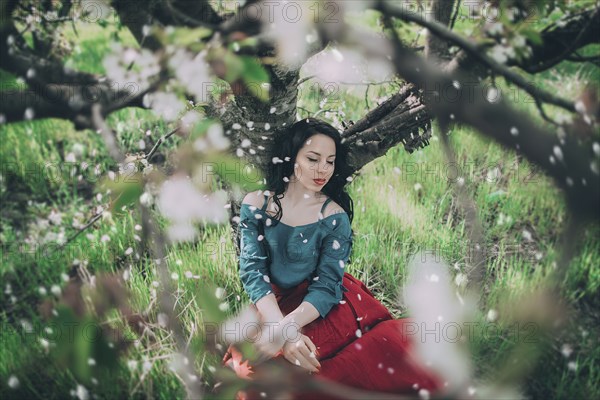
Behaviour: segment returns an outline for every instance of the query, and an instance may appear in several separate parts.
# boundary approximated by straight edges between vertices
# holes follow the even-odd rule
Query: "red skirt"
[[[321,371],[313,376],[318,379],[327,379],[349,386],[369,391],[405,394],[415,394],[422,389],[426,389],[432,394],[441,388],[441,381],[421,364],[412,353],[411,334],[404,334],[405,325],[411,322],[410,318],[394,319],[387,308],[376,299],[364,283],[345,271],[343,279],[343,284],[347,291],[343,293],[343,301],[332,308],[325,318],[320,317],[302,328],[302,333],[309,337],[317,347]],[[272,283],[273,290],[282,313],[286,315],[296,309],[302,302],[308,290],[309,282],[305,281],[294,288],[283,289]],[[248,363],[233,346],[229,346],[222,361],[224,366],[232,367],[237,375],[246,379],[252,379],[253,367],[248,368]],[[286,361],[281,353],[274,358],[281,358]]]

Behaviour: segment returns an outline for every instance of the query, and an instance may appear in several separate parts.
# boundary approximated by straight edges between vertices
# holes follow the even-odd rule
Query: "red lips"
[[[313,181],[318,185],[322,185],[326,182],[325,181],[324,179],[318,180],[320,179],[314,179]]]

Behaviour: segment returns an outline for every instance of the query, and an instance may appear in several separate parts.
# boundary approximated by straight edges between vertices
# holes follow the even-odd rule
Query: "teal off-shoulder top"
[[[324,211],[331,198],[327,199],[322,206],[318,222],[297,226],[286,225],[266,213],[268,198],[266,194],[264,204],[261,209],[242,202],[240,213],[240,246],[239,273],[244,289],[253,303],[272,292],[271,282],[284,289],[293,287],[309,279],[309,288],[304,300],[310,303],[318,310],[321,317],[325,317],[332,308],[342,300],[342,292],[348,290],[341,284],[352,246],[352,235],[351,224],[347,213],[336,213],[323,218]]]

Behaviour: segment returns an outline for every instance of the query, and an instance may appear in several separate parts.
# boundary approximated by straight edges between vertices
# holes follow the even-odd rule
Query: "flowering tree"
[[[343,133],[352,151],[356,171],[401,142],[409,152],[428,144],[432,116],[447,112],[450,104],[464,109],[465,102],[477,106],[477,100],[451,101],[451,90],[477,91],[484,77],[502,77],[531,95],[546,119],[543,105],[553,105],[568,112],[561,117],[553,137],[566,141],[572,131],[589,141],[594,130],[595,99],[592,91],[582,93],[579,99],[563,99],[531,84],[518,70],[533,74],[552,68],[563,60],[598,62],[595,57],[582,57],[577,51],[596,41],[599,15],[593,3],[582,1],[567,5],[559,2],[468,3],[469,17],[478,19],[477,29],[469,39],[452,31],[457,15],[454,2],[343,2],[265,4],[255,1],[234,4],[232,13],[209,2],[154,1],[143,10],[133,1],[112,1],[120,23],[134,35],[141,47],[133,48],[115,43],[113,52],[103,61],[108,75],[102,76],[76,71],[61,63],[61,56],[70,50],[68,44],[60,40],[60,26],[78,18],[101,20],[109,11],[104,1],[58,2],[12,1],[4,5],[2,68],[22,78],[28,87],[11,93],[10,101],[3,101],[3,118],[5,122],[53,117],[69,119],[79,128],[97,128],[100,119],[123,107],[150,107],[166,120],[190,128],[202,115],[218,119],[238,155],[263,167],[267,163],[268,137],[297,118],[296,100],[300,68],[310,56],[319,53],[317,80],[325,87],[332,77],[348,69],[339,66],[367,57],[387,72],[396,69],[406,83],[394,96],[367,110],[364,118],[345,128]],[[426,49],[414,49],[391,36],[381,37],[344,25],[343,13],[367,9],[379,10],[392,19],[390,27],[410,23],[422,25],[427,36]],[[558,164],[550,164],[546,154],[537,159],[520,143],[523,152],[559,179],[565,188],[595,205],[597,192],[591,179],[585,191],[594,196],[582,196],[577,188],[566,183],[567,174],[559,171]],[[433,71],[417,71],[405,56],[415,57],[419,50],[438,65],[439,78],[462,76],[448,87],[430,79]],[[504,106],[491,106],[495,114],[513,120],[513,142],[529,134],[518,130],[514,121],[519,117]],[[466,123],[491,136],[491,129],[453,113],[455,123]],[[427,95],[442,96],[443,111],[423,105]],[[577,174],[580,179],[598,171],[589,159]],[[530,28],[534,19],[548,22],[540,32]],[[569,157],[571,143],[559,144],[563,155]],[[497,89],[493,85],[484,93],[494,100]],[[187,99],[195,105],[194,111],[184,113]],[[221,90],[224,79],[229,85],[229,93]],[[31,35],[33,46],[27,43],[25,35]]]
[[[581,55],[582,50],[598,41],[600,9],[594,1],[520,1],[379,1],[256,1],[234,2],[154,0],[144,4],[134,0],[92,1],[14,1],[2,2],[0,68],[15,75],[26,85],[2,95],[1,123],[50,118],[71,120],[77,130],[91,129],[100,133],[122,176],[135,177],[130,185],[118,185],[113,176],[107,182],[114,197],[110,209],[115,211],[140,199],[146,236],[155,260],[160,260],[168,243],[194,239],[197,222],[222,223],[229,219],[223,207],[229,204],[234,215],[238,210],[240,191],[257,187],[261,180],[249,181],[227,175],[227,166],[243,160],[260,174],[271,161],[267,156],[274,136],[302,116],[325,114],[339,127],[351,153],[351,164],[355,172],[401,143],[409,153],[428,146],[436,120],[451,162],[454,157],[447,138],[449,129],[456,124],[468,126],[521,154],[557,180],[575,217],[572,227],[588,217],[598,221],[600,196],[600,146],[597,132],[600,109],[596,91],[592,86],[570,100],[530,83],[531,77],[566,61],[599,64],[598,55]],[[315,81],[325,98],[334,83],[353,79],[353,67],[369,59],[371,80],[391,76],[400,86],[391,97],[366,105],[363,118],[353,122],[343,119],[343,102],[323,102],[319,110],[305,110],[298,106],[298,91],[306,82]],[[114,9],[120,27],[134,35],[137,47],[115,41],[108,55],[102,60],[106,76],[77,70],[61,61],[73,48],[61,38],[61,30],[78,19],[101,23]],[[133,154],[121,147],[106,120],[115,111],[129,107],[149,108],[171,126],[149,151]],[[170,175],[154,167],[152,158],[161,144],[175,134],[193,139],[193,148],[178,149],[178,163]],[[495,82],[500,79],[530,96],[547,125],[540,125],[514,107]],[[347,23],[346,15],[375,10],[383,34],[362,30]],[[481,227],[458,178],[456,187],[468,220],[472,239],[480,243]],[[166,326],[172,328],[181,350],[185,348],[169,296],[164,295],[161,304]],[[407,42],[400,32],[416,25],[427,38],[423,49]],[[468,278],[476,294],[483,279],[482,262],[474,262]],[[165,237],[150,216],[152,203],[169,222]],[[476,22],[468,35],[457,33],[454,28],[459,16]],[[190,377],[184,381],[192,398],[203,389]],[[216,175],[225,190],[216,190],[208,177]],[[556,275],[564,274],[566,255]],[[197,166],[214,164],[209,172]],[[183,362],[178,364],[182,371],[189,367]],[[300,80],[302,67],[308,76]]]

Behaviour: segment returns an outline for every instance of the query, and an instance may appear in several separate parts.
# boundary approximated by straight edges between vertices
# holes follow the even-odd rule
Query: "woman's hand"
[[[321,365],[316,357],[316,347],[309,337],[300,333],[300,337],[293,341],[287,340],[283,347],[283,354],[286,360],[293,364],[301,367],[313,372],[320,372]]]

